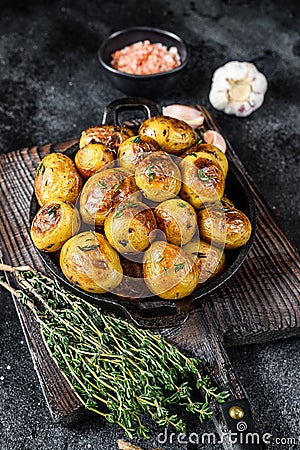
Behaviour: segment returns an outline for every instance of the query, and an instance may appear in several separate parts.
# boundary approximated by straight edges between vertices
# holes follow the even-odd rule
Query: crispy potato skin
[[[34,245],[40,250],[44,252],[54,252],[59,250],[66,241],[79,231],[80,227],[80,216],[78,210],[74,208],[73,204],[61,199],[57,199],[44,205],[37,213],[33,220],[30,232]]]
[[[149,152],[162,151],[159,145],[153,138],[146,136],[138,136],[131,137],[120,144],[117,154],[118,162],[119,166],[134,172],[137,166],[144,158]]]
[[[198,157],[205,157],[209,156],[209,158],[213,161],[219,163],[223,171],[225,178],[226,178],[228,171],[228,160],[225,154],[217,147],[213,145],[209,144],[205,144],[201,143],[203,144],[198,144],[194,145],[184,152],[180,157],[184,157],[191,154],[191,153],[195,153]]]
[[[191,204],[194,208],[198,209],[204,205],[216,202],[223,196],[225,187],[225,177],[220,164],[207,153],[201,152],[200,154],[194,153],[189,154],[184,158],[180,164],[180,167],[182,179],[182,187],[180,192],[180,196]]]
[[[197,228],[197,216],[193,207],[188,203],[178,198],[179,199],[170,199],[158,205],[154,211],[159,228],[164,232],[168,241],[169,242],[176,245],[183,245],[190,241],[194,235]]]
[[[105,235],[112,246],[120,253],[136,253],[143,252],[149,246],[150,242],[149,237],[152,231],[156,230],[156,222],[155,217],[151,209],[146,205],[141,202],[135,202],[128,204],[124,203],[112,211],[106,219],[104,225]]]
[[[208,208],[199,211],[198,220],[201,238],[209,242],[213,242],[214,245],[224,245],[226,249],[234,249],[245,245],[248,241],[251,235],[252,227],[248,217],[241,211],[234,207],[220,208],[214,205]]]
[[[116,153],[120,144],[125,140],[134,135],[133,131],[129,128],[124,126],[114,125],[97,125],[87,129],[82,132],[79,144],[80,148],[85,146],[91,142],[96,142],[108,145],[108,147]]]
[[[198,267],[199,271],[199,285],[202,285],[208,281],[210,281],[220,274],[225,268],[225,254],[220,248],[213,246],[209,243],[203,240],[194,239],[183,247],[184,251],[193,259]]]
[[[67,241],[62,247],[60,257],[60,264],[62,271],[68,280],[84,290],[88,292],[101,293],[112,290],[121,283],[123,274],[118,253],[112,248],[107,240],[102,234],[88,231],[78,234]]]
[[[42,206],[46,203],[59,198],[75,204],[82,187],[82,179],[73,162],[68,156],[60,153],[51,153],[44,157],[37,169],[34,184],[34,188],[36,197],[40,206]]]
[[[164,299],[180,299],[185,297],[192,293],[198,284],[199,272],[197,265],[193,264],[189,256],[179,247],[162,241],[155,241],[144,254],[143,263],[143,267],[145,282],[152,293]]]
[[[167,152],[175,155],[179,154],[196,143],[198,139],[196,132],[185,122],[168,116],[158,116],[147,119],[138,130],[140,135],[148,136],[156,140],[162,149]]]
[[[113,209],[123,202],[131,202],[140,199],[141,195],[137,186],[133,175],[124,169],[118,168],[113,168],[109,169],[104,169],[94,175],[88,179],[82,190],[80,198],[80,211],[82,219],[85,223],[94,224],[97,226],[102,226],[106,218]]]
[[[111,168],[114,161],[113,153],[108,147],[103,144],[99,143],[91,143],[79,149],[75,156],[75,164],[78,170],[83,178],[87,179],[96,173],[101,169],[109,163]]]
[[[158,152],[151,153],[140,162],[136,170],[135,175],[136,184],[143,192],[143,194],[146,198],[155,202],[161,202],[176,196],[179,192],[181,187],[181,176],[180,171],[176,164],[172,160],[169,155],[162,151],[156,151]]]

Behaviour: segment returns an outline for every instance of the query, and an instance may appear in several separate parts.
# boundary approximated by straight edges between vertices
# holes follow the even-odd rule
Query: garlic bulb
[[[213,107],[228,114],[235,115],[241,117],[245,117],[249,115],[263,104],[264,98],[268,85],[266,77],[258,70],[254,64],[246,62],[232,61],[220,67],[213,74],[212,82],[209,99]]]
[[[202,125],[204,121],[204,117],[201,111],[195,108],[186,105],[178,104],[171,104],[173,105],[163,106],[162,111],[163,115],[164,115],[185,121],[188,124],[193,128],[198,128]]]

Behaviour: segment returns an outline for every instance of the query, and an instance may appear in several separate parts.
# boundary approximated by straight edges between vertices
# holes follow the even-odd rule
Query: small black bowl
[[[149,98],[155,98],[173,88],[180,79],[182,72],[186,67],[189,55],[187,46],[180,37],[170,32],[150,27],[132,27],[117,32],[111,35],[101,46],[98,53],[99,60],[107,76],[115,87],[126,94],[136,96],[145,96]],[[153,43],[161,43],[167,47],[176,46],[180,57],[181,63],[178,67],[168,71],[149,75],[134,75],[119,71],[111,66],[112,53],[119,49],[136,42],[145,40],[149,40]]]

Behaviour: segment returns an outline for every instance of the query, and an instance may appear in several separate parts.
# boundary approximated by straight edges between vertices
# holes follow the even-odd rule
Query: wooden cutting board
[[[253,246],[246,261],[238,272],[227,282],[196,305],[186,323],[179,329],[166,331],[167,338],[181,348],[197,356],[204,355],[208,370],[214,375],[215,382],[231,392],[232,403],[243,402],[247,414],[248,405],[245,392],[235,377],[226,353],[225,347],[248,344],[259,343],[300,334],[300,265],[298,256],[283,233],[275,223],[269,209],[251,181],[238,157],[229,144],[228,153],[248,179],[254,196],[258,215],[257,232]],[[46,145],[0,155],[0,208],[1,230],[0,243],[5,263],[15,265],[29,264],[38,269],[46,271],[30,240],[28,215],[35,170],[43,156],[52,151],[64,151],[78,141],[74,140],[68,142]],[[16,308],[34,363],[45,398],[54,419],[73,424],[86,414],[46,350],[37,325],[28,312],[15,302]],[[228,418],[228,403],[225,408],[217,408],[215,422],[220,431],[224,431],[233,426]],[[207,111],[202,107],[208,128],[219,130]],[[249,423],[251,429],[252,419],[249,410]],[[225,448],[232,448],[229,443],[224,443]]]

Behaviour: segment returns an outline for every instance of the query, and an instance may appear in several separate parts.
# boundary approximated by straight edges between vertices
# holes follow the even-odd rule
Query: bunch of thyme
[[[0,270],[12,272],[20,288],[16,290],[2,280],[0,284],[10,291],[25,306],[31,310],[40,326],[47,348],[79,400],[88,409],[102,416],[110,422],[119,424],[130,438],[135,434],[141,438],[149,439],[149,431],[142,422],[142,417],[148,414],[159,425],[163,427],[173,426],[178,432],[185,433],[186,424],[175,414],[170,414],[169,407],[174,404],[181,404],[187,411],[198,415],[201,421],[212,416],[208,403],[212,398],[221,403],[228,397],[228,392],[218,392],[216,387],[211,387],[208,376],[202,376],[199,370],[199,361],[185,356],[175,347],[169,344],[160,334],[147,330],[138,328],[127,321],[112,314],[106,314],[99,308],[65,290],[59,283],[28,267],[15,268],[0,264]],[[203,401],[193,401],[192,396],[191,374],[196,381],[196,388],[202,392]]]

